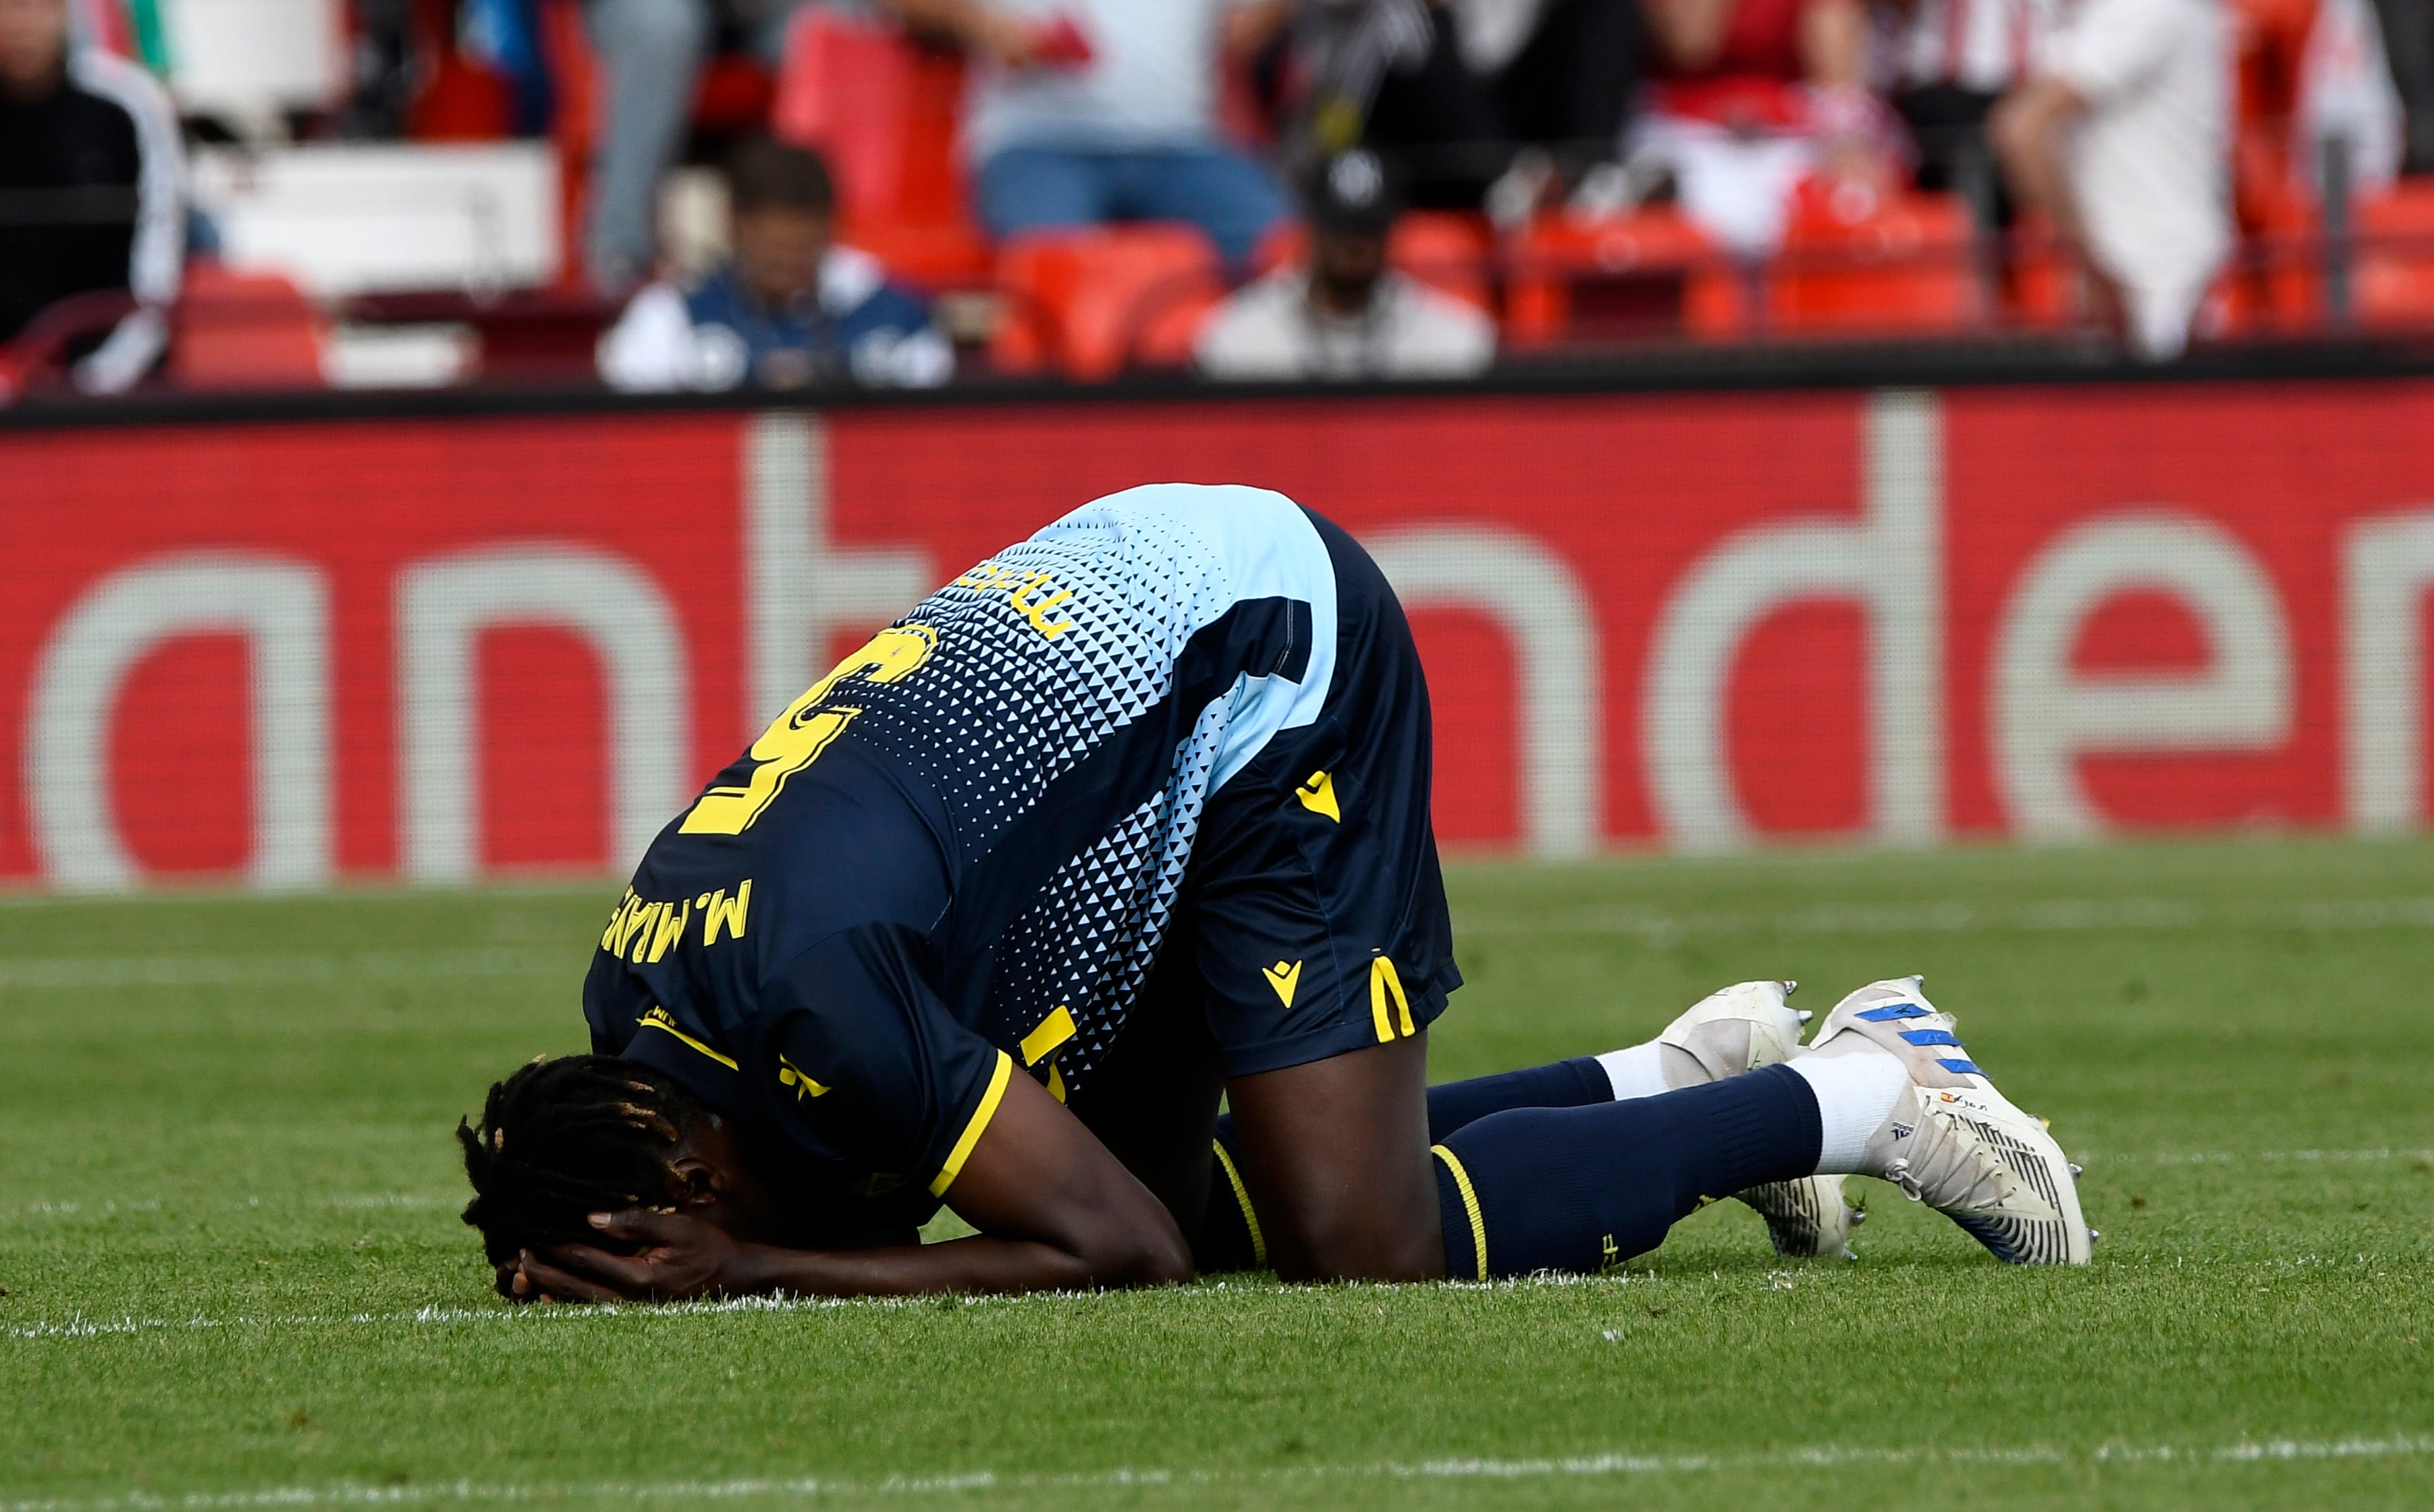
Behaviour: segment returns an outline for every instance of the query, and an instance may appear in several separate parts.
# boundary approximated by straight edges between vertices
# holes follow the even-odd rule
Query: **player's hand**
[[[625,1253],[583,1245],[566,1245],[539,1255],[525,1251],[518,1267],[526,1283],[546,1299],[592,1301],[680,1299],[722,1294],[738,1286],[743,1250],[733,1238],[716,1226],[680,1214],[632,1210],[591,1215],[591,1223],[606,1238],[633,1248]]]

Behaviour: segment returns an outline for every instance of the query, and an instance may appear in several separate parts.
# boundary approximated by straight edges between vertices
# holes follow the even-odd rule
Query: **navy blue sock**
[[[1517,1071],[1433,1086],[1427,1091],[1431,1143],[1440,1143],[1452,1132],[1487,1116],[1515,1108],[1568,1108],[1613,1101],[1612,1080],[1595,1057],[1583,1057]]]
[[[1431,1142],[1439,1143],[1455,1130],[1490,1115],[1519,1108],[1567,1108],[1612,1101],[1612,1083],[1595,1057],[1578,1057],[1551,1064],[1430,1087],[1428,1093]],[[1217,1124],[1208,1211],[1193,1245],[1198,1269],[1207,1274],[1263,1267],[1267,1263],[1264,1241],[1241,1177],[1229,1113]]]
[[[1449,1278],[1483,1279],[1549,1270],[1595,1272],[1657,1246],[1671,1225],[1695,1209],[1703,1197],[1722,1197],[1754,1185],[1814,1174],[1823,1134],[1819,1105],[1807,1080],[1780,1064],[1729,1079],[1654,1096],[1588,1107],[1512,1108],[1489,1114],[1454,1131],[1434,1145]]]

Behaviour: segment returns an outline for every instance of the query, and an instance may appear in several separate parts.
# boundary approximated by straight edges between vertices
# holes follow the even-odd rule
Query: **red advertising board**
[[[272,886],[615,868],[838,649],[998,546],[1096,494],[1149,480],[1241,481],[1279,489],[1346,524],[1375,551],[1413,611],[1436,699],[1440,833],[1457,844],[1569,855],[1615,846],[1727,848],[1791,836],[2060,838],[2191,825],[2415,829],[2426,820],[2426,598],[2434,583],[2434,383],[2042,387],[1688,396],[1464,397],[405,420],[11,431],[0,452],[0,880],[99,889],[201,874]]]

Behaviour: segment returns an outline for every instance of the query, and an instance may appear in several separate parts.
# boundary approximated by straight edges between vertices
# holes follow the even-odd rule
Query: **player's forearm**
[[[917,1295],[952,1292],[1001,1293],[1157,1284],[1191,1279],[1188,1258],[1178,1259],[1169,1247],[1153,1244],[1113,1245],[1083,1252],[1036,1241],[973,1236],[937,1244],[851,1251],[797,1251],[759,1245],[742,1246],[726,1291],[834,1297]]]

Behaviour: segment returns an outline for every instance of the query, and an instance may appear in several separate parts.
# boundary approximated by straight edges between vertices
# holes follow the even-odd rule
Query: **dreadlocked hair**
[[[475,1196],[463,1212],[463,1222],[481,1230],[486,1255],[495,1266],[524,1249],[552,1246],[590,1237],[589,1213],[664,1203],[671,1158],[682,1135],[706,1113],[699,1102],[671,1079],[645,1066],[612,1056],[539,1057],[489,1089],[478,1128],[461,1120],[456,1131]]]

